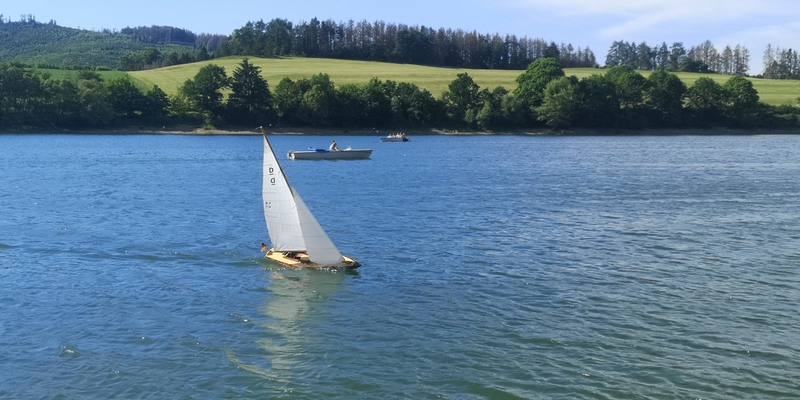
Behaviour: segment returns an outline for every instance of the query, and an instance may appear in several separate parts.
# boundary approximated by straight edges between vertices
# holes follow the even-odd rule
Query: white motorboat
[[[401,133],[399,134],[392,134],[381,138],[382,143],[383,142],[408,142],[409,140],[405,133]]]
[[[339,150],[311,149],[303,151],[293,150],[288,152],[287,157],[292,160],[346,160],[369,159],[373,149],[349,149]]]

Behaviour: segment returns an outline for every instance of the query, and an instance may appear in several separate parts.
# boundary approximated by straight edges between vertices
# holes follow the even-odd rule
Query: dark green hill
[[[118,67],[121,56],[153,47],[158,48],[161,52],[193,50],[193,46],[176,44],[164,45],[155,45],[141,42],[129,34],[83,30],[59,26],[54,23],[40,23],[32,21],[9,22],[0,20],[0,63],[19,62],[34,65],[63,68],[80,67],[105,67],[113,69]]]

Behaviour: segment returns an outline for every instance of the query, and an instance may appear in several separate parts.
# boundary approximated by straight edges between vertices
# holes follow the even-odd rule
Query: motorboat
[[[308,150],[292,150],[288,152],[287,157],[291,160],[349,160],[368,159],[371,157],[372,149],[349,149],[337,150],[315,149],[312,148]]]
[[[400,133],[398,134],[391,134],[385,137],[382,137],[381,140],[383,142],[408,142],[409,140],[405,133]]]

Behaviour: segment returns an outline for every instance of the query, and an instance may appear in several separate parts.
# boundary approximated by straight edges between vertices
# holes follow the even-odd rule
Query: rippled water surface
[[[624,137],[419,136],[406,143],[380,143],[377,137],[335,137],[342,147],[375,149],[370,161],[283,161],[287,175],[336,245],[364,265],[354,273],[283,269],[262,259],[260,243],[268,240],[260,200],[261,136],[0,135],[0,398],[438,398],[461,399],[565,398],[576,399],[799,398],[800,390],[800,136]],[[332,138],[315,136],[273,136],[276,152],[325,146]]]

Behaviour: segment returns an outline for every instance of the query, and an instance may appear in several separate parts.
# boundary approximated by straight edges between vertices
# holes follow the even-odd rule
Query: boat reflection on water
[[[260,350],[257,354],[243,356],[249,363],[238,358],[229,350],[227,357],[234,365],[251,373],[262,377],[276,384],[289,384],[294,370],[303,362],[298,356],[307,353],[307,343],[319,339],[318,335],[303,328],[314,324],[326,315],[326,307],[337,292],[341,290],[343,281],[349,276],[357,276],[358,272],[354,270],[341,270],[299,269],[285,268],[268,261],[265,271],[269,274],[269,285],[265,288],[269,294],[266,304],[259,308],[259,314],[264,317],[259,325],[264,329],[264,336],[256,342]]]
[[[271,318],[277,323],[283,322],[292,323],[287,328],[294,329],[297,322],[318,316],[324,311],[324,307],[334,294],[340,290],[342,282],[347,275],[359,275],[356,271],[335,270],[301,269],[282,268],[276,266],[275,269],[266,269],[271,272],[271,283],[267,290],[271,293],[268,303],[259,309],[266,315]],[[283,332],[281,326],[269,326],[267,327],[281,334],[294,332]]]

